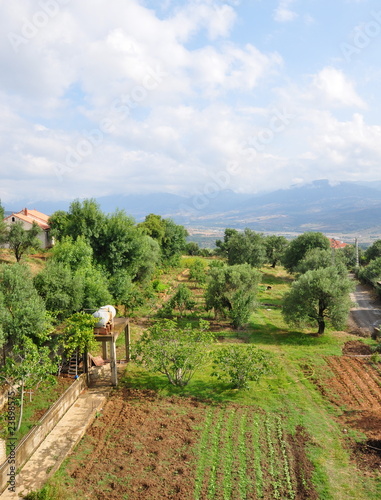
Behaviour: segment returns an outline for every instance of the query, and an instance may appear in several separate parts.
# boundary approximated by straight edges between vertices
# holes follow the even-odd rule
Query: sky
[[[27,200],[31,203],[136,193],[169,193],[190,196],[213,196],[216,191],[227,189],[242,193],[258,193],[310,182],[317,179],[328,179],[332,182],[380,180],[381,136],[381,4],[375,0],[19,0],[0,0],[0,200],[5,207]]]

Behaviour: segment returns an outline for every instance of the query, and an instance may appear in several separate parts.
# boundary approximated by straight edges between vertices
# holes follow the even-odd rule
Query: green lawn
[[[211,363],[204,365],[185,388],[180,389],[169,385],[164,376],[147,372],[131,363],[127,366],[121,385],[130,388],[155,390],[159,396],[165,397],[174,395],[195,397],[210,404],[209,414],[206,418],[200,440],[195,449],[197,460],[194,499],[213,499],[232,498],[232,487],[236,488],[234,498],[245,498],[249,491],[259,499],[266,486],[264,474],[268,475],[274,497],[279,499],[294,498],[295,487],[290,478],[290,451],[284,441],[284,436],[297,436],[300,429],[304,429],[309,438],[307,446],[307,454],[314,467],[312,481],[319,499],[348,500],[375,500],[381,498],[381,481],[365,475],[357,470],[351,456],[339,417],[343,409],[332,404],[322,396],[303,367],[308,365],[310,373],[320,372],[325,366],[324,356],[340,355],[344,342],[358,338],[343,332],[334,332],[328,328],[324,335],[317,337],[310,331],[293,331],[284,323],[281,313],[281,300],[291,281],[290,276],[280,268],[273,269],[268,267],[264,269],[262,282],[258,296],[259,307],[252,315],[246,330],[220,332],[225,338],[224,344],[238,341],[253,344],[273,355],[274,373],[261,379],[259,383],[251,383],[249,390],[233,390],[228,385],[211,376]],[[226,479],[217,481],[226,467],[234,470],[239,486],[233,486],[231,476],[226,473]],[[249,465],[247,457],[255,450],[263,449],[262,458],[254,458]],[[246,452],[245,438],[249,426],[253,449]],[[249,484],[246,475],[249,466],[253,468],[252,474],[256,477],[255,484]],[[58,483],[65,473],[63,468],[50,484]],[[236,408],[234,416],[228,409],[232,404]],[[221,344],[215,344],[212,349],[218,349]],[[238,435],[233,439],[233,427]]]

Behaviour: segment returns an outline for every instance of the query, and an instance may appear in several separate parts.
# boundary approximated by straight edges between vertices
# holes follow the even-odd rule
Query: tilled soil
[[[340,420],[343,425],[343,432],[348,434],[348,428],[356,429],[365,434],[366,439],[360,443],[349,441],[357,466],[367,474],[380,476],[381,468],[381,373],[380,368],[370,363],[368,359],[345,356],[331,356],[325,358],[331,374],[315,374],[312,379],[321,393],[333,403],[344,410]],[[357,341],[350,341],[342,351],[346,353],[365,353],[367,346]]]
[[[194,455],[192,449],[200,434],[197,426],[204,418],[204,407],[192,399],[181,399],[180,405],[177,398],[159,399],[153,391],[123,390],[109,400],[101,415],[91,427],[81,445],[89,450],[89,454],[85,461],[71,460],[69,467],[71,475],[75,480],[75,489],[83,491],[82,498],[113,499],[122,499],[128,490],[128,499],[180,499],[192,498],[193,486],[193,469]]]
[[[254,407],[235,405],[219,405],[181,397],[160,398],[154,391],[141,391],[129,389],[120,389],[110,398],[101,414],[95,421],[68,462],[66,469],[72,479],[68,484],[68,497],[75,496],[87,499],[172,500],[199,500],[226,498],[236,499],[243,498],[273,500],[277,490],[282,499],[312,500],[317,498],[311,479],[314,468],[304,452],[309,439],[303,428],[298,427],[294,436],[287,436],[282,428],[282,423],[278,415],[270,415]]]

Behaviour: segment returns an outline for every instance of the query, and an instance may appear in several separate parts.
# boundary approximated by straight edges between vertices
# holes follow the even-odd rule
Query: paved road
[[[352,300],[357,306],[351,309],[351,318],[358,328],[365,330],[367,330],[372,334],[375,323],[381,323],[381,302],[374,291],[370,286],[359,284],[357,284],[356,289],[351,295]]]

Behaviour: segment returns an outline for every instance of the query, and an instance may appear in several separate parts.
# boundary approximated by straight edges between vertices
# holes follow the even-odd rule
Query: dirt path
[[[376,322],[381,322],[381,302],[371,287],[361,284],[357,284],[355,291],[351,295],[351,299],[357,306],[351,309],[351,319],[359,329],[367,330],[372,334],[373,326]]]

